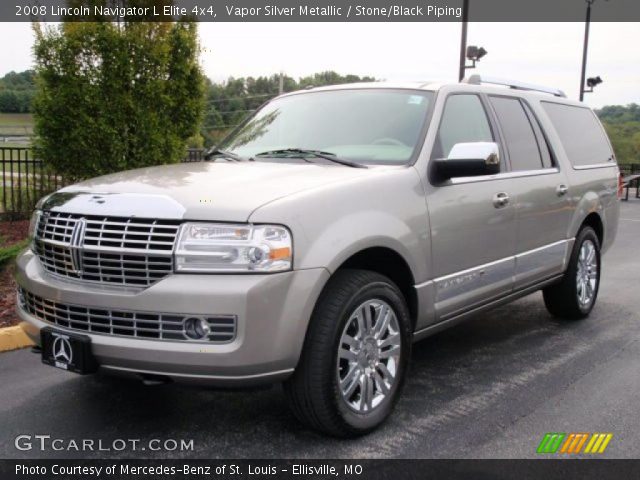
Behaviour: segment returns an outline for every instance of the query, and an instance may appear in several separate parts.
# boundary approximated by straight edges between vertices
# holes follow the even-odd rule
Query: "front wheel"
[[[344,270],[335,274],[321,295],[312,318],[300,362],[294,374],[285,384],[285,391],[295,415],[305,424],[329,434],[342,437],[361,435],[370,431],[383,422],[391,412],[400,393],[406,372],[411,349],[409,313],[403,295],[390,279],[374,272],[359,270]]]
[[[576,239],[567,270],[561,282],[543,289],[543,295],[546,307],[551,314],[557,317],[568,319],[581,319],[588,316],[595,304],[599,288],[601,265],[600,246],[598,238],[594,230],[590,227],[584,227],[579,233]]]

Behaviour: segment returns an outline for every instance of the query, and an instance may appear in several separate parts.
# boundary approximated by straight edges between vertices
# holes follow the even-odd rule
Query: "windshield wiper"
[[[290,154],[294,157],[298,156],[303,159],[310,156],[324,159],[336,163],[354,168],[368,168],[366,165],[355,162],[337,157],[335,153],[318,150],[297,148],[289,148],[285,149],[280,149],[267,151],[256,154],[255,157],[266,157],[274,155]]]
[[[224,158],[228,160],[235,161],[245,161],[246,159],[234,153],[224,150],[218,149],[214,149],[207,152],[204,157],[205,160],[214,160],[217,158]]]

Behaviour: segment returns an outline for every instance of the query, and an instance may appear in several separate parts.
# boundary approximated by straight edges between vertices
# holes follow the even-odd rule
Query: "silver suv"
[[[209,154],[209,161],[134,170],[101,177],[62,189],[40,201],[32,222],[33,244],[17,259],[18,311],[24,330],[40,346],[43,363],[79,373],[102,371],[135,376],[149,383],[172,381],[207,383],[222,386],[282,382],[295,415],[308,425],[339,437],[370,432],[391,413],[407,374],[412,343],[479,312],[542,289],[551,315],[576,320],[588,316],[598,295],[602,253],[614,242],[619,215],[618,170],[610,143],[593,111],[556,90],[475,76],[460,84],[363,84],[314,89],[283,95],[265,104]]]

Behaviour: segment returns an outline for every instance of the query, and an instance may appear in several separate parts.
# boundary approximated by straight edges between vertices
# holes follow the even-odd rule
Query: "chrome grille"
[[[157,220],[130,218],[96,217],[86,217],[87,222],[85,231],[84,242],[85,247],[98,247],[112,249],[149,250],[164,252],[172,252],[180,221]]]
[[[205,339],[193,340],[187,337],[184,328],[184,319],[201,316],[197,315],[157,313],[108,309],[60,303],[37,296],[19,287],[18,294],[21,308],[33,316],[45,322],[65,328],[89,333],[152,339],[214,343],[227,343],[235,340],[237,328],[237,317],[233,315],[202,316],[208,322],[211,331]]]
[[[145,287],[154,283],[172,272],[173,268],[172,252],[180,224],[180,220],[166,220],[114,217],[92,216],[55,212],[44,212],[38,220],[34,243],[35,251],[45,269],[54,274],[86,281],[113,284]]]

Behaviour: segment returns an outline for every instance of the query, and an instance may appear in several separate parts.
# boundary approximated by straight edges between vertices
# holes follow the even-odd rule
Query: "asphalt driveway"
[[[300,426],[288,411],[280,388],[246,391],[214,391],[168,385],[147,388],[139,383],[99,376],[81,377],[41,365],[39,357],[25,350],[0,354],[0,458],[86,457],[134,457],[130,452],[90,452],[18,451],[14,445],[15,436],[46,434],[56,438],[73,439],[193,439],[194,451],[181,453],[143,452],[145,457],[262,458],[321,458],[454,457],[509,458],[536,457],[535,450],[545,432],[609,432],[614,434],[603,458],[640,458],[640,201],[634,199],[628,203],[623,202],[618,240],[605,257],[599,301],[589,320],[571,323],[556,321],[547,314],[539,293],[484,315],[415,345],[411,375],[394,415],[379,431],[358,440],[341,441],[321,436]]]

